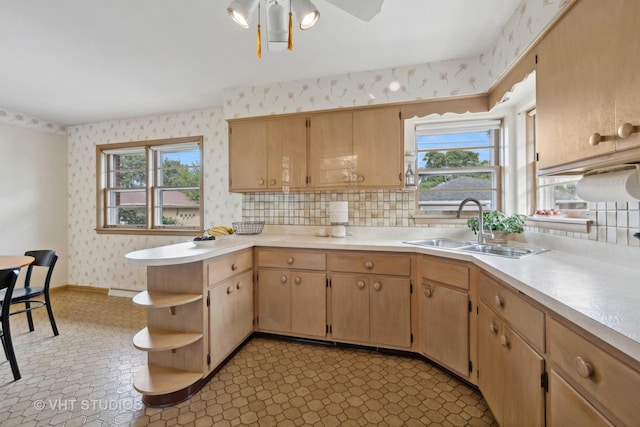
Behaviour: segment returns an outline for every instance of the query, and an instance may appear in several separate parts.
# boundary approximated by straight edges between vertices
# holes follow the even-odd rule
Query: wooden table
[[[25,256],[21,255],[17,256],[4,256],[0,255],[0,270],[15,268],[20,268],[28,265],[35,261],[35,258],[30,256]]]

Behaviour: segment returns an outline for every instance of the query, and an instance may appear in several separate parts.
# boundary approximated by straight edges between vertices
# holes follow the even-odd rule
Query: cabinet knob
[[[277,183],[276,179],[271,179],[269,183],[271,185],[275,185]]]
[[[233,293],[232,292],[232,289],[234,289],[230,286],[228,287],[227,288],[226,293],[229,294]]]
[[[588,378],[592,376],[593,374],[593,369],[590,363],[584,360],[582,357],[579,356],[574,359],[574,364],[577,371],[580,376],[584,378]]]
[[[241,282],[237,282],[236,285],[236,289],[239,290],[240,290],[241,286]]]
[[[373,262],[369,261],[368,261],[364,263],[365,268],[370,270],[372,269],[374,265]]]
[[[361,175],[358,175],[357,177],[357,181],[359,182],[363,182],[365,181],[365,177]]]
[[[234,263],[231,266],[231,270],[234,271],[238,269],[238,265]]]
[[[295,277],[294,281],[296,285],[300,285],[302,280],[301,279],[301,278],[297,276],[298,277]]]
[[[597,146],[603,140],[601,134],[599,133],[593,133],[589,138],[589,144],[592,146]]]
[[[617,131],[617,135],[621,138],[624,139],[628,137],[632,134],[638,131],[636,127],[635,127],[630,123],[626,122],[621,125],[620,126]]]
[[[431,297],[432,295],[432,291],[429,287],[425,286],[424,285],[423,291],[425,296],[427,297]]]
[[[343,177],[343,182],[350,182],[351,180],[351,179],[350,175],[345,173]]]
[[[287,277],[286,275],[282,275],[280,280],[281,280],[282,283],[286,283],[287,281]]]
[[[489,330],[492,334],[496,334],[498,329],[496,324],[492,321],[491,321],[489,325]]]
[[[262,186],[263,184],[264,186],[264,181],[263,179],[259,179],[258,181],[258,185]]]
[[[496,295],[495,298],[495,303],[498,307],[502,308],[504,306],[504,302],[503,298],[499,295]]]
[[[376,291],[379,291],[381,288],[381,284],[379,282],[375,282],[373,286]]]
[[[294,263],[294,258],[292,257],[288,257],[287,262],[287,263],[291,265],[292,264]]]
[[[365,282],[361,280],[360,279],[357,283],[357,287],[361,289],[363,289],[365,286]]]
[[[505,347],[509,347],[510,342],[508,337],[504,335],[501,335],[500,337],[500,341],[501,345]]]

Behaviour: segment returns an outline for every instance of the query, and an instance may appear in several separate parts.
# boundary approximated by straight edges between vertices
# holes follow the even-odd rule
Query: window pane
[[[542,177],[538,179],[538,201],[537,210],[548,210],[552,209],[571,216],[586,216],[587,203],[579,198],[576,194],[576,182],[580,177],[573,176],[571,177]]]
[[[418,161],[418,169],[451,168],[470,167],[486,165],[490,165],[494,163],[493,154],[496,150],[490,149],[461,150],[441,151],[430,151],[419,154]]]
[[[147,182],[146,163],[145,151],[132,153],[110,154],[108,159],[111,172],[108,187],[129,188],[136,188],[145,187]]]
[[[193,188],[182,190],[173,190],[161,189],[156,192],[156,201],[157,203],[155,207],[156,223],[165,226],[199,227],[200,223],[200,193],[199,188]]]
[[[417,140],[417,146],[418,150],[430,150],[448,148],[456,148],[458,149],[468,147],[489,147],[494,145],[491,129],[486,131],[478,132],[452,133],[433,135],[418,135]]]
[[[197,146],[181,146],[175,147],[167,147],[163,146],[155,149],[157,156],[157,165],[156,169],[157,173],[157,186],[168,187],[199,187],[200,183],[200,151]]]

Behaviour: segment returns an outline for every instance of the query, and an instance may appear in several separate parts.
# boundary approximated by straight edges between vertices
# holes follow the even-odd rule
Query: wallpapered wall
[[[126,235],[97,235],[94,230],[96,226],[96,145],[121,142],[148,140],[197,135],[203,135],[204,207],[204,224],[228,224],[241,218],[241,196],[228,193],[228,164],[227,126],[220,108],[198,111],[69,127],[69,136],[69,283],[75,284],[128,289],[144,289],[146,282],[146,268],[127,265],[124,256],[130,251],[186,241],[184,236],[167,237]]]
[[[516,11],[494,46],[478,57],[315,79],[307,81],[285,82],[265,87],[235,88],[227,91],[223,108],[78,126],[68,128],[69,147],[69,283],[75,284],[132,289],[143,289],[145,285],[144,268],[128,266],[123,256],[129,251],[177,242],[185,239],[155,237],[95,235],[95,145],[99,144],[200,134],[204,135],[205,224],[216,223],[230,223],[242,216],[242,196],[227,193],[227,126],[224,119],[382,103],[455,96],[486,91],[566,5],[567,0],[524,0]],[[402,84],[398,92],[389,92],[387,84],[395,78]],[[281,197],[276,194],[267,203],[280,203]],[[247,204],[246,209],[251,210],[256,206]],[[256,202],[247,198],[247,203]]]

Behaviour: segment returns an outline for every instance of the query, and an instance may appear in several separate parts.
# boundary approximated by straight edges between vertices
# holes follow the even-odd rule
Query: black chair
[[[19,273],[19,268],[14,269],[0,270],[0,290],[4,293],[3,297],[0,301],[0,322],[1,328],[0,333],[0,337],[6,357],[10,364],[15,381],[19,380],[21,376],[17,362],[11,336],[9,320],[10,318],[10,308],[12,295]]]
[[[29,265],[26,273],[24,287],[16,287],[11,300],[11,304],[24,304],[26,308],[10,313],[13,315],[26,312],[30,331],[34,331],[34,326],[31,311],[39,308],[46,307],[53,332],[55,336],[59,335],[51,307],[49,291],[51,278],[58,256],[54,250],[36,250],[24,252],[26,256],[34,257],[35,261]],[[31,281],[32,273],[35,267],[45,267],[48,269],[43,286],[32,286]],[[44,301],[36,298],[44,296]],[[33,306],[30,304],[37,304]]]

